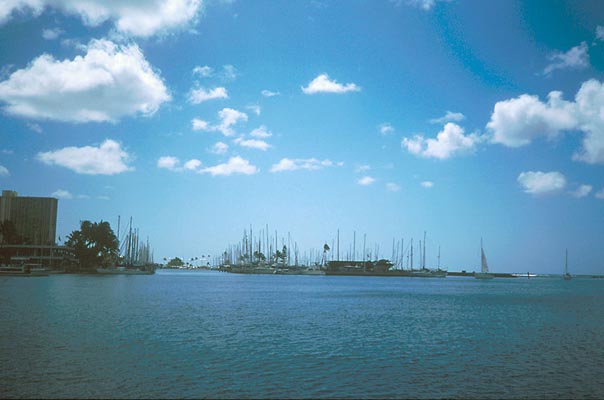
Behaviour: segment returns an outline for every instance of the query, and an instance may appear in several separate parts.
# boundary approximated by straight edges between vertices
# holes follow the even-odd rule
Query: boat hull
[[[496,276],[493,275],[495,274],[479,272],[481,273],[475,273],[474,277],[477,279],[485,280],[488,279],[492,279]]]
[[[96,270],[98,274],[115,275],[150,275],[154,274],[154,271],[141,270],[137,269],[128,269],[108,268],[97,268]]]

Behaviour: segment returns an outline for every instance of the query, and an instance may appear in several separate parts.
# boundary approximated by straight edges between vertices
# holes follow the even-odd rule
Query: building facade
[[[16,191],[4,190],[0,199],[0,222],[11,221],[14,225],[18,234],[26,239],[27,244],[35,245],[54,246],[56,241],[56,230],[58,201],[56,198],[38,197],[20,197]]]

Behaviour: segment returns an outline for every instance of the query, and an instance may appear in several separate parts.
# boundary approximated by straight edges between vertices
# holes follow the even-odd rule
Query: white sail
[[[484,251],[481,246],[481,272],[483,273],[487,273],[489,272],[488,267],[488,265],[486,257]]]

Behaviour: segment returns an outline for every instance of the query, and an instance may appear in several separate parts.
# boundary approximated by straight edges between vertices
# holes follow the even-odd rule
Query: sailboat
[[[563,276],[564,280],[570,280],[572,279],[572,275],[568,272],[568,251],[566,248],[565,266],[565,272]]]
[[[481,272],[477,272],[474,274],[476,279],[490,279],[494,278],[494,274],[490,273],[489,273],[487,260],[484,251],[482,243],[482,238],[481,240]]]

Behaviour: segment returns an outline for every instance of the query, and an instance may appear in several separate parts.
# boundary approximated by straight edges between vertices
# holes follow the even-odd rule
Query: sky
[[[391,258],[393,240],[408,250],[411,238],[415,246],[427,231],[426,265],[436,267],[439,247],[441,267],[454,271],[479,269],[481,237],[492,272],[562,273],[566,247],[572,274],[604,274],[604,6],[600,1],[506,1],[374,0],[370,1],[80,0],[15,0],[0,3],[0,187],[23,195],[59,198],[57,233],[62,241],[85,220],[110,222],[115,231],[121,215],[121,236],[128,218],[150,242],[157,260],[218,255],[252,226],[255,236],[265,227],[280,240],[289,234],[301,253],[333,244],[340,231],[340,259],[346,254],[356,236],[356,258],[361,258],[361,239],[381,257]]]

